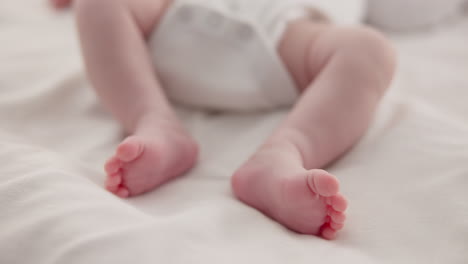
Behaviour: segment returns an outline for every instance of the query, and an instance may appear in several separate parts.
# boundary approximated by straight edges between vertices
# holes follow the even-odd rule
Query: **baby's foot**
[[[72,0],[50,0],[51,3],[54,7],[59,9],[68,7],[69,6],[70,6]]]
[[[337,231],[343,228],[345,217],[344,211],[347,207],[347,201],[339,192],[339,183],[335,177],[325,171],[316,169],[310,170],[303,169],[300,159],[300,155],[292,144],[271,144],[267,147],[263,147],[235,173],[232,179],[233,190],[238,198],[244,202],[258,209],[267,215],[294,231],[305,234],[320,235],[327,239],[334,239]]]
[[[193,167],[196,161],[198,149],[197,146],[191,138],[183,132],[172,129],[157,128],[141,131],[125,139],[118,147],[115,154],[109,160],[104,167],[107,174],[106,188],[110,191],[123,198],[140,194],[151,190],[165,182],[184,173]]]

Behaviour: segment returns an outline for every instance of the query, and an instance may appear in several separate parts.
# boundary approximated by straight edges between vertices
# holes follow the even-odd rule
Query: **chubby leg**
[[[121,124],[130,136],[122,142],[105,166],[108,177],[106,184],[107,189],[122,197],[139,194],[153,189],[171,178],[181,175],[193,166],[197,157],[197,146],[178,120],[163,92],[155,74],[145,42],[145,38],[151,31],[169,4],[169,1],[155,0],[76,0],[74,4],[79,32],[87,70],[92,83],[101,100]]]
[[[395,62],[393,50],[382,36],[374,31],[363,27],[343,28],[300,20],[290,25],[279,48],[280,55],[293,76],[302,95],[286,119],[248,161],[236,171],[232,178],[233,191],[242,201],[258,209],[294,231],[307,234],[320,235],[328,239],[334,238],[337,230],[343,227],[347,205],[345,198],[339,192],[339,184],[336,177],[320,169],[339,157],[357,142],[367,129],[379,100],[389,85],[394,72]]]

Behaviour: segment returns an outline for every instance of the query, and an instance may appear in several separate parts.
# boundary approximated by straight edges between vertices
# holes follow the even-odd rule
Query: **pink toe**
[[[323,228],[321,234],[323,238],[330,240],[332,240],[336,238],[336,234],[337,232],[333,229],[327,226]]]
[[[334,222],[338,224],[342,224],[344,223],[346,219],[346,215],[342,212],[338,212],[333,210],[330,210],[329,213],[328,213],[332,220],[332,222]]]
[[[119,187],[117,191],[114,193],[118,196],[122,198],[126,198],[129,197],[129,193],[130,194],[128,190],[124,187]]]
[[[115,157],[114,157],[107,161],[104,167],[105,168],[105,172],[110,175],[113,174],[117,173],[121,167],[122,164],[120,160]]]
[[[109,192],[116,193],[119,187],[118,185],[110,185],[106,183],[106,187],[105,187]]]
[[[310,173],[308,180],[309,187],[316,193],[322,196],[327,197],[337,194],[339,190],[339,184],[337,179],[332,175],[325,171],[321,170],[311,170]]]
[[[341,230],[344,226],[344,224],[340,224],[333,222],[332,222],[329,224],[332,229],[337,230]]]
[[[331,206],[332,206],[333,209],[339,212],[343,212],[347,209],[348,203],[346,199],[343,195],[339,194],[327,198],[327,204]]]
[[[107,177],[106,184],[106,186],[116,186],[120,185],[122,181],[122,177],[120,173],[117,173]]]
[[[143,151],[144,147],[143,145],[137,138],[133,137],[129,137],[120,144],[117,149],[116,154],[119,159],[125,162],[129,162],[134,160],[140,156]]]

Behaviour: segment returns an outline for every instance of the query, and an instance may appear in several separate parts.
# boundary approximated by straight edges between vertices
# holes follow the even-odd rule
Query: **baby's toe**
[[[338,232],[329,226],[324,226],[321,231],[321,234],[323,238],[330,240],[332,240],[336,238],[336,233]]]
[[[120,186],[119,188],[118,186],[118,190],[114,193],[118,196],[122,198],[126,198],[129,197],[130,193],[128,189],[124,187]]]
[[[330,227],[335,230],[339,230],[343,229],[344,225],[345,224],[339,224],[334,222],[330,222]]]
[[[339,224],[343,224],[344,223],[346,219],[346,215],[342,212],[335,211],[334,209],[329,209],[328,214],[330,217],[332,222]]]
[[[329,197],[327,197],[326,200],[327,204],[333,208],[335,210],[339,212],[343,212],[347,209],[347,205],[348,203],[346,199],[343,195],[339,194]]]
[[[114,174],[107,177],[105,184],[106,189],[111,192],[116,193],[119,188],[119,186],[122,182],[122,177],[120,173],[116,173],[118,174]]]
[[[339,190],[339,183],[336,177],[323,170],[310,170],[308,177],[308,184],[312,191],[319,195],[326,197],[329,197],[337,194]]]
[[[144,145],[138,138],[134,137],[129,137],[123,141],[118,147],[116,152],[116,156],[122,161],[125,162],[129,162],[134,160],[140,156],[143,151],[144,147]]]
[[[114,156],[115,157],[113,157],[107,161],[104,167],[105,171],[108,175],[112,175],[118,172],[122,165],[122,163],[118,158]]]

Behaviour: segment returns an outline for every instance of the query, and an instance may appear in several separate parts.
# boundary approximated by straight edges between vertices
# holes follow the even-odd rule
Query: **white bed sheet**
[[[468,263],[468,47],[468,19],[462,19],[440,28],[410,36],[394,37],[401,57],[398,75],[392,90],[386,98],[368,134],[351,152],[328,169],[341,179],[343,192],[350,200],[347,225],[336,241],[326,241],[319,238],[295,234],[236,200],[229,190],[229,175],[254,149],[286,113],[280,112],[246,115],[220,115],[180,111],[188,127],[202,145],[201,164],[188,175],[146,195],[125,201],[118,199],[102,189],[103,174],[101,167],[123,135],[118,126],[99,106],[85,78],[70,14],[56,14],[49,10],[42,0],[32,1],[0,1],[0,264],[45,263],[271,263]]]

